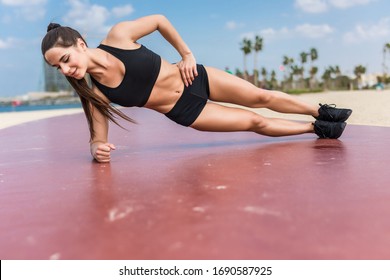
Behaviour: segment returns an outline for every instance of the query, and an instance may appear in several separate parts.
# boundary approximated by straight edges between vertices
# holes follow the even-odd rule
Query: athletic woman
[[[89,126],[91,155],[99,162],[110,162],[110,151],[116,147],[108,141],[108,124],[110,120],[117,124],[116,115],[130,121],[134,121],[110,104],[114,103],[126,107],[135,106],[149,108],[164,114],[169,118],[179,124],[203,131],[250,131],[269,136],[283,136],[307,133],[316,133],[319,138],[339,138],[346,126],[345,122],[352,112],[348,109],[339,109],[326,105],[315,106],[304,103],[282,92],[261,89],[242,79],[217,69],[197,64],[194,55],[167,18],[161,15],[151,15],[131,21],[120,22],[113,27],[97,48],[89,48],[79,32],[69,27],[65,27],[53,23],[49,24],[47,33],[42,41],[42,53],[47,63],[59,69],[66,77],[80,97]],[[176,49],[183,59],[177,64],[170,63],[136,41],[157,30]],[[314,122],[305,123],[264,117],[249,110],[224,106],[217,102],[226,102],[253,108],[267,108],[278,112],[310,115],[315,118]],[[85,78],[88,73],[92,81],[92,87],[89,86]]]

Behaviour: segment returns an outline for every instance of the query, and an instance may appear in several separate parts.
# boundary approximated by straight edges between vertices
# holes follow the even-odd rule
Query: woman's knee
[[[255,108],[266,108],[272,101],[275,97],[272,91],[265,90],[261,89],[256,89],[251,93],[252,99],[252,101],[249,105],[248,103],[248,107]]]

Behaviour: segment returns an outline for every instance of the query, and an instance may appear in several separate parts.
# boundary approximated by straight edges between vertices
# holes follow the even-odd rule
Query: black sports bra
[[[142,45],[140,48],[131,50],[125,50],[101,44],[97,47],[111,54],[120,60],[125,65],[125,73],[122,81],[119,86],[115,88],[111,88],[99,83],[91,75],[91,80],[104,95],[112,102],[122,106],[129,107],[134,106],[143,107],[149,99],[151,92],[159,74],[161,63],[161,57]]]

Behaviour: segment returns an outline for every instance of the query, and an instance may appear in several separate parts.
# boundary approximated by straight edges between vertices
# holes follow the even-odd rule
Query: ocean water
[[[10,106],[0,106],[0,113],[5,112],[18,112],[27,111],[46,110],[54,110],[63,109],[78,108],[82,108],[81,104],[63,104],[59,105],[30,105]]]

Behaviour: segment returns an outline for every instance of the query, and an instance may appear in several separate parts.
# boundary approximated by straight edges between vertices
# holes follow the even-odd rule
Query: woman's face
[[[66,47],[68,48],[60,47],[54,47],[48,50],[44,55],[47,62],[54,67],[58,68],[58,69],[63,75],[75,78],[76,79],[83,79],[87,71],[88,61],[85,52],[87,48],[85,44],[80,40],[76,46]]]

